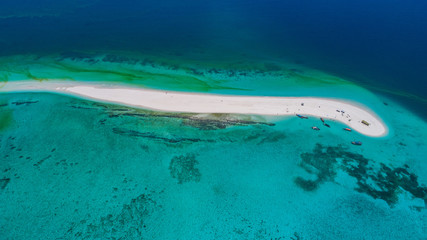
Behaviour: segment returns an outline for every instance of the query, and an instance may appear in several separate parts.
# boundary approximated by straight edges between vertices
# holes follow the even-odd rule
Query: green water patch
[[[14,119],[13,114],[13,110],[7,107],[7,105],[0,103],[0,131],[6,130],[7,129],[13,125]]]
[[[299,166],[314,177],[314,179],[309,179],[298,176],[294,180],[296,185],[307,191],[314,191],[320,187],[320,185],[326,182],[334,182],[339,170],[341,170],[357,180],[357,184],[356,191],[367,194],[375,199],[382,199],[392,207],[399,202],[399,195],[406,191],[414,198],[420,198],[427,204],[427,187],[418,183],[418,178],[415,174],[411,173],[408,166],[395,167],[389,166],[383,163],[378,164],[373,160],[366,158],[362,155],[348,151],[347,148],[340,145],[334,147],[317,144],[312,152],[305,152],[300,155],[301,159]]]
[[[9,79],[10,73],[8,72],[0,72],[0,88],[4,87],[7,83]]]
[[[293,65],[288,63],[271,61],[263,62],[248,61],[244,64],[236,63],[229,64],[206,62],[178,61],[173,59],[150,56],[129,56],[125,53],[111,54],[68,53],[41,57],[35,56],[17,56],[0,59],[0,72],[7,75],[7,80],[16,80],[33,79],[43,81],[47,79],[55,79],[89,81],[107,81],[123,83],[158,89],[185,91],[223,93],[245,95],[285,95],[289,93],[311,95],[316,95],[316,92],[304,90],[308,87],[342,87],[355,86],[350,82],[315,70]],[[330,91],[336,93],[340,91]]]
[[[239,90],[238,88],[222,85],[221,82],[207,77],[194,74],[190,71],[186,72],[185,70],[172,68],[168,66],[152,64],[143,60],[122,62],[119,58],[112,58],[118,62],[112,62],[111,57],[101,59],[93,58],[83,60],[74,58],[66,59],[52,57],[40,59],[36,62],[32,59],[25,61],[19,60],[20,65],[15,66],[14,63],[5,62],[6,66],[1,67],[2,72],[8,73],[7,79],[23,80],[28,79],[43,81],[49,79],[75,80],[86,81],[105,81],[118,82],[146,87],[161,89],[180,90],[203,92],[214,90]],[[18,59],[12,59],[12,61],[18,61]]]
[[[269,96],[313,96],[345,99],[363,104],[369,107],[382,118],[385,105],[373,94],[344,79],[315,70],[280,62],[266,61],[260,63],[248,62],[242,66],[238,64],[227,66],[220,65],[216,66],[211,62],[206,65],[202,62],[177,62],[165,58],[146,56],[137,56],[122,54],[103,54],[70,53],[46,56],[16,56],[0,59],[0,72],[7,76],[7,81],[16,81],[28,79],[43,81],[50,79],[70,81],[107,82],[124,86],[133,86],[166,90],[215,93],[222,94]],[[251,121],[245,122],[241,119],[237,122],[223,118],[198,119],[187,115],[182,115],[182,125],[189,126],[203,130],[223,129],[233,125],[254,125]],[[146,132],[135,129],[127,129],[142,132]]]
[[[82,64],[68,61],[58,62],[64,72],[70,72],[74,79],[78,80],[95,81],[100,79],[108,81],[120,82],[158,89],[163,89],[187,91],[206,92],[214,90],[246,90],[230,86],[226,86],[220,81],[198,74],[197,70],[193,69],[188,71],[168,66],[160,65],[156,65],[142,61],[137,62],[138,65],[132,61],[131,63],[128,62],[124,65],[122,61],[116,62],[104,61],[88,66],[82,66]]]
[[[14,99],[10,101],[4,100],[0,100],[0,131],[7,129],[13,125],[14,123],[14,112],[17,108],[22,107],[26,107],[35,104],[39,102],[39,100],[30,99],[24,98],[26,99]],[[6,98],[3,99],[7,99],[7,96]]]
[[[174,70],[182,69],[191,72],[200,73],[197,75],[203,75],[203,72],[213,72],[218,73],[233,70],[268,72],[279,71],[284,69],[282,65],[277,61],[260,59],[251,59],[246,56],[243,56],[239,59],[235,58],[229,59],[224,58],[212,57],[214,55],[192,55],[194,56],[179,54],[164,54],[159,52],[151,53],[142,53],[115,51],[109,51],[108,53],[102,52],[62,52],[57,55],[60,60],[70,59],[74,61],[83,61],[90,64],[101,62],[119,63],[123,64],[153,66],[151,67],[160,66]],[[205,71],[199,71],[199,69],[207,70]]]

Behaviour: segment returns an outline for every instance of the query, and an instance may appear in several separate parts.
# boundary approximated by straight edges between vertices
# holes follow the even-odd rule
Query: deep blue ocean
[[[0,9],[0,55],[6,55],[37,52],[43,54],[58,52],[98,50],[103,51],[119,50],[144,53],[149,52],[171,53],[184,55],[188,52],[204,52],[212,58],[212,52],[217,54],[216,59],[239,57],[284,59],[335,74],[354,81],[370,89],[390,94],[405,103],[420,115],[427,117],[427,73],[425,69],[427,65],[427,1],[413,0],[340,1],[336,0],[322,1],[293,0],[283,1],[274,0],[256,1],[252,0],[218,1],[173,0],[155,1],[143,1],[129,0],[119,1],[101,0],[97,1],[3,0]]]

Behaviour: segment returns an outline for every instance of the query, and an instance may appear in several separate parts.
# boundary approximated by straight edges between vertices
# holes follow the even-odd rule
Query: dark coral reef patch
[[[201,139],[197,138],[193,138],[173,137],[164,137],[152,132],[141,132],[133,130],[126,129],[120,128],[113,128],[113,132],[117,134],[134,137],[150,139],[170,143],[175,143],[188,142],[192,143],[202,141]]]
[[[1,190],[5,189],[9,182],[10,182],[10,178],[2,178],[4,179],[0,179],[0,188]]]
[[[408,166],[394,168],[383,163],[378,163],[365,157],[360,154],[350,152],[344,147],[340,145],[334,147],[317,144],[312,153],[304,153],[300,154],[301,160],[299,164],[306,172],[315,175],[315,180],[301,178],[297,176],[294,181],[298,186],[307,191],[313,191],[317,189],[319,185],[327,181],[334,181],[338,169],[342,170],[357,180],[357,186],[355,190],[362,193],[365,193],[376,199],[381,199],[385,201],[391,206],[395,205],[399,199],[399,194],[405,191],[411,194],[413,198],[418,198],[423,199],[427,204],[427,187],[423,185],[419,184],[417,176],[409,171]]]
[[[131,200],[129,204],[124,204],[120,212],[116,214],[111,214],[101,217],[98,221],[89,222],[86,220],[82,220],[78,223],[74,224],[66,233],[72,236],[66,236],[67,239],[142,239],[146,237],[147,220],[153,212],[160,208],[150,194],[142,194]]]
[[[179,120],[181,125],[195,128],[201,130],[216,130],[234,126],[249,126],[253,125],[270,126],[275,126],[275,124],[260,120],[261,119],[253,119],[249,116],[215,113],[202,116],[194,113],[171,113],[126,107],[118,108],[114,105],[103,104],[95,102],[91,104],[82,104],[80,101],[79,104],[68,105],[72,108],[79,109],[88,109],[86,110],[95,109],[102,110],[107,113],[109,118],[126,117],[139,118],[137,119],[145,120],[149,119],[158,121]],[[101,122],[105,124],[105,121]]]
[[[172,177],[177,179],[179,184],[192,181],[195,182],[199,182],[201,177],[201,175],[199,171],[200,170],[195,167],[198,163],[194,154],[185,154],[187,155],[182,155],[173,157],[171,160],[169,167],[170,173]]]

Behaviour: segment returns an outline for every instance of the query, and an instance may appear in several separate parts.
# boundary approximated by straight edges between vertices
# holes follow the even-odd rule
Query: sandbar
[[[182,92],[149,89],[104,82],[90,82],[55,80],[43,81],[26,80],[24,81],[13,81],[7,82],[0,88],[0,92],[49,92],[69,95],[86,99],[160,111],[188,113],[219,113],[264,115],[283,116],[296,114],[334,120],[343,123],[353,130],[365,135],[373,137],[380,137],[388,134],[388,129],[382,120],[368,108],[359,104],[340,99],[312,97],[281,97],[226,95]],[[362,121],[366,121],[369,125],[363,124]]]

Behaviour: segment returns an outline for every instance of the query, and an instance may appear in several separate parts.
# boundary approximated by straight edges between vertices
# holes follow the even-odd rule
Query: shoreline
[[[147,89],[103,82],[90,82],[68,81],[52,79],[48,81],[37,81],[31,80],[7,82],[0,87],[0,92],[50,92],[68,95],[90,100],[106,102],[140,108],[169,112],[196,113],[221,113],[275,116],[290,116],[298,114],[334,120],[342,123],[361,134],[373,137],[381,137],[387,135],[388,130],[383,121],[366,107],[339,99],[311,97],[284,97],[250,96],[208,94]],[[362,124],[362,120],[368,121],[369,126]]]

